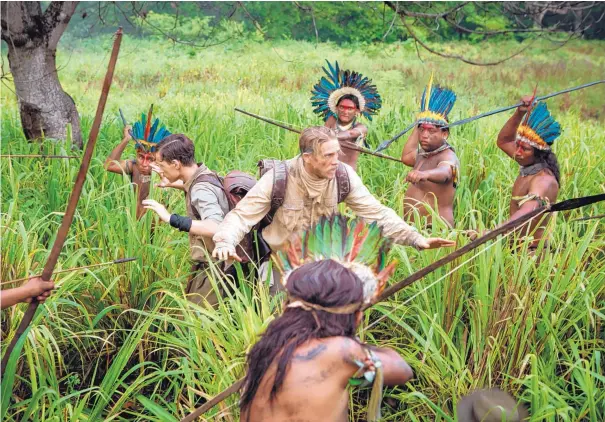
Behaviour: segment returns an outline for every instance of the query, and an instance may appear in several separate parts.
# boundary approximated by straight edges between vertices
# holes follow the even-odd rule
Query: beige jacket
[[[338,211],[338,194],[336,177],[328,182],[325,193],[319,199],[311,199],[301,179],[302,158],[298,156],[287,161],[288,171],[288,179],[284,203],[276,212],[271,224],[263,229],[262,236],[273,251],[285,248],[291,235],[307,228],[318,221],[321,216],[328,216]],[[248,232],[270,211],[273,180],[273,171],[268,171],[238,204],[225,217],[213,239],[217,247],[235,247]],[[369,223],[377,221],[384,234],[400,244],[407,245],[414,245],[416,241],[424,238],[416,230],[407,224],[391,209],[383,205],[368,191],[355,171],[345,163],[351,186],[350,192],[344,202],[359,217]]]

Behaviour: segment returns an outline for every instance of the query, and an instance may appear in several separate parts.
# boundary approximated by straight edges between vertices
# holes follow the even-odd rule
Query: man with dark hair
[[[383,205],[368,191],[355,171],[346,164],[339,162],[340,145],[334,131],[328,128],[319,126],[305,129],[299,139],[300,154],[284,163],[281,169],[276,167],[262,176],[258,182],[226,217],[220,225],[213,239],[216,245],[212,255],[220,259],[233,258],[237,256],[235,248],[247,233],[269,213],[273,213],[271,223],[259,231],[259,236],[273,252],[281,250],[291,235],[317,222],[320,217],[334,214],[338,209],[338,203],[343,202],[358,216],[367,221],[376,221],[379,226],[383,228],[385,235],[400,244],[413,246],[419,249],[428,249],[456,245],[453,241],[436,238],[425,238],[401,219],[394,211]],[[279,186],[287,181],[281,198],[274,196]]]
[[[150,191],[151,171],[151,166],[154,161],[155,146],[164,137],[170,134],[163,126],[159,126],[159,119],[155,119],[153,126],[147,122],[151,123],[151,114],[147,115],[143,114],[141,121],[135,123],[134,127],[129,126],[125,126],[123,131],[124,137],[120,143],[113,149],[103,165],[107,171],[119,174],[126,174],[130,176],[131,183],[135,186],[135,191],[137,195],[137,206],[136,213],[137,219],[141,218],[146,211],[141,202],[148,197]],[[121,157],[125,149],[132,139],[135,143],[136,158],[129,160],[122,160]],[[145,130],[145,126],[149,126],[149,130]]]
[[[328,69],[323,68],[325,74],[314,87],[311,100],[314,107],[314,112],[322,116],[325,122],[325,126],[332,129],[336,132],[338,141],[343,143],[340,160],[356,170],[359,152],[346,148],[346,143],[351,143],[362,146],[368,131],[366,126],[357,122],[357,118],[362,115],[369,120],[380,110],[382,103],[376,87],[371,80],[357,72],[348,70],[341,70],[337,61],[334,66],[327,61]]]
[[[210,280],[211,274],[210,253],[214,246],[212,238],[224,217],[229,211],[229,204],[225,191],[212,182],[211,178],[217,178],[216,174],[202,164],[198,165],[195,161],[194,148],[192,141],[182,134],[172,134],[161,141],[157,146],[154,168],[164,180],[176,188],[181,181],[186,198],[187,217],[169,213],[164,206],[153,200],[146,200],[142,202],[146,209],[151,209],[158,214],[161,220],[182,231],[189,233],[191,256],[193,262],[192,273],[186,292],[192,302],[199,303],[205,300],[212,305],[216,304],[218,300]],[[234,269],[230,262],[222,265],[214,264],[227,275],[234,276]]]
[[[560,173],[557,159],[551,148],[554,141],[561,133],[559,124],[552,117],[544,102],[534,104],[533,97],[526,96],[521,99],[523,103],[506,123],[498,135],[497,146],[520,165],[520,173],[515,182],[512,189],[512,198],[510,204],[510,220],[520,217],[545,204],[555,202],[560,188]],[[529,246],[530,252],[535,252],[544,234],[545,228],[550,218],[550,213],[538,220],[533,222],[522,232],[526,235],[532,234],[534,239]]]
[[[249,352],[240,405],[242,422],[277,422],[295,420],[347,421],[349,396],[347,386],[372,385],[372,392],[367,414],[367,421],[379,420],[383,385],[402,385],[414,377],[411,368],[395,350],[370,346],[359,341],[355,334],[362,318],[363,306],[379,295],[395,266],[384,259],[388,254],[389,242],[381,236],[380,231],[376,226],[367,226],[359,220],[348,221],[339,215],[329,220],[320,219],[318,228],[311,226],[304,237],[306,246],[304,250],[297,246],[301,244],[303,236],[298,236],[292,242],[287,252],[274,257],[282,273],[287,296],[283,314],[270,323],[262,337]],[[326,254],[334,258],[326,260]],[[373,241],[364,242],[371,237]]]
[[[359,101],[355,95],[347,94],[339,98],[336,106],[337,112],[336,117],[333,115],[329,116],[324,125],[336,131],[337,137],[340,142],[351,142],[361,147],[368,131],[366,126],[356,121],[360,114]],[[356,171],[358,158],[360,153],[355,150],[346,149],[346,147],[342,149],[340,161],[349,165]]]
[[[432,87],[432,75],[429,83],[422,96],[421,103],[421,110],[417,117],[417,126],[409,137],[403,150],[401,159],[404,164],[413,168],[406,176],[406,181],[410,183],[404,198],[404,216],[410,221],[414,221],[416,210],[421,217],[426,217],[428,225],[432,224],[431,214],[427,207],[436,209],[439,215],[450,227],[454,227],[454,219],[453,206],[459,170],[459,161],[452,146],[447,142],[449,135],[449,129],[443,127],[448,124],[447,115],[455,103],[456,95],[450,90],[438,86]]]

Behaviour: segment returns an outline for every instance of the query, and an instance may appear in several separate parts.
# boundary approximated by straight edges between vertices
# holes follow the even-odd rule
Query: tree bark
[[[2,6],[2,39],[6,42],[8,49],[8,59],[19,106],[22,126],[26,138],[32,140],[44,138],[67,139],[67,125],[71,123],[73,144],[79,148],[83,146],[79,116],[73,99],[64,91],[58,78],[56,66],[56,50],[58,42],[76,9],[78,2],[52,2],[43,13],[39,2],[7,2]]]

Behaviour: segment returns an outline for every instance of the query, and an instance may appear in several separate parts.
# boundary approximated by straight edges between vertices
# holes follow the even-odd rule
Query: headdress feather
[[[433,84],[434,77],[432,73],[427,85],[423,92],[420,103],[420,111],[417,116],[418,123],[428,123],[440,126],[444,126],[448,124],[448,115],[455,103],[457,97],[453,91]]]
[[[282,280],[285,286],[290,273],[304,264],[321,260],[332,259],[353,271],[362,281],[364,286],[364,301],[368,302],[376,295],[382,291],[386,281],[395,269],[396,262],[387,263],[387,257],[393,242],[383,236],[380,228],[377,223],[367,224],[358,218],[352,219],[339,215],[335,215],[331,217],[323,217],[314,225],[292,238],[286,250],[274,254],[273,258],[283,275]]]
[[[540,102],[527,112],[522,124],[517,128],[517,140],[528,144],[540,150],[550,150],[556,138],[560,137],[561,131],[560,124],[556,122],[548,110],[546,103]]]
[[[339,99],[344,95],[351,94],[356,96],[359,102],[361,112],[363,116],[371,120],[373,115],[377,114],[382,105],[382,101],[376,87],[369,78],[365,77],[360,73],[349,70],[341,70],[337,61],[333,65],[326,60],[328,69],[322,67],[326,76],[322,76],[318,83],[313,87],[311,101],[315,113],[322,116],[326,120],[331,116],[336,117],[337,113],[336,105]]]
[[[157,145],[161,140],[171,134],[164,126],[160,126],[160,122],[158,118],[152,121],[153,108],[153,104],[152,104],[147,115],[144,112],[141,116],[141,120],[134,123],[132,127],[131,134],[135,142],[135,148],[144,150],[147,152],[154,152]]]

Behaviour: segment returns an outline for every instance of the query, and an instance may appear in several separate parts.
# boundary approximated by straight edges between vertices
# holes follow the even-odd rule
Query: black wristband
[[[190,217],[186,217],[175,214],[172,214],[170,217],[169,223],[172,227],[176,228],[181,231],[185,232],[189,232],[191,228],[192,224],[192,220]]]

